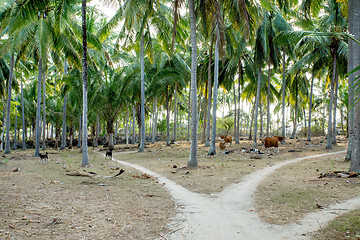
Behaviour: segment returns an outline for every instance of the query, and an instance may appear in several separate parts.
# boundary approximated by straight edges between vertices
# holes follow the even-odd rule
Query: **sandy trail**
[[[341,203],[331,206],[323,210],[312,213],[297,223],[286,225],[274,225],[261,221],[254,210],[254,201],[253,196],[257,187],[263,180],[277,169],[289,164],[307,159],[343,153],[345,151],[341,151],[294,159],[277,164],[254,172],[242,178],[240,182],[229,186],[219,193],[208,195],[194,193],[174,182],[150,170],[138,165],[118,160],[114,157],[113,160],[123,165],[135,168],[142,172],[153,176],[159,179],[159,183],[164,185],[172,195],[179,208],[179,212],[170,224],[173,231],[165,239],[184,239],[188,240],[197,239],[241,239],[248,240],[265,239],[269,240],[290,239],[307,239],[310,237],[309,233],[315,231],[337,216],[360,206],[360,197]]]

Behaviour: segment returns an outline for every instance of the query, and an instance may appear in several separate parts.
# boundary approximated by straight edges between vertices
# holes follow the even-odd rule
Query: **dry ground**
[[[38,160],[32,157],[33,152],[17,152],[10,155],[11,160],[5,165],[0,165],[0,191],[0,236],[20,239],[64,239],[64,232],[76,239],[87,237],[91,239],[151,239],[164,237],[168,231],[166,224],[176,211],[175,206],[168,194],[155,180],[134,178],[136,171],[128,168],[124,174],[116,178],[103,178],[95,179],[66,176],[64,171],[79,169],[80,161],[79,149],[60,153],[53,151],[50,155],[50,164],[41,165]],[[207,156],[208,149],[199,144],[198,156],[199,166],[198,170],[188,170],[186,166],[189,156],[189,143],[182,142],[166,147],[163,142],[145,146],[145,153],[137,153],[133,145],[128,147],[117,145],[113,154],[117,159],[141,165],[170,179],[192,191],[205,194],[219,192],[227,186],[240,180],[244,175],[285,160],[325,153],[325,143],[323,138],[315,138],[311,143],[300,139],[286,141],[286,145],[280,146],[280,153],[268,156],[264,154],[257,155],[243,152],[243,148],[247,149],[253,144],[249,141],[242,141],[227,148],[233,152],[225,155],[219,148],[216,156]],[[277,224],[289,223],[298,220],[306,213],[318,210],[316,204],[325,207],[330,204],[349,199],[359,194],[359,179],[326,178],[318,179],[319,173],[337,170],[347,170],[350,164],[343,161],[344,153],[336,156],[305,160],[279,169],[261,184],[255,196],[256,202],[256,210],[264,221]],[[103,176],[115,174],[117,163],[109,161],[104,161],[102,157],[93,155],[89,158],[93,167],[84,170],[95,172]],[[339,144],[333,151],[346,150],[346,139],[340,137]],[[343,232],[355,240],[358,233],[348,229],[336,231]],[[339,239],[337,235],[331,234],[326,239]],[[19,167],[20,171],[12,172],[15,167]],[[323,232],[316,236],[326,236]],[[358,211],[352,215],[360,216]],[[128,154],[119,154],[128,150]],[[54,219],[61,219],[58,224]],[[68,169],[63,169],[64,164]],[[263,147],[259,147],[263,153]]]
[[[173,216],[175,212],[175,206],[168,194],[155,180],[132,177],[137,173],[127,171],[118,177],[114,178],[107,178],[101,177],[114,175],[119,172],[115,163],[110,161],[105,161],[99,154],[90,154],[91,167],[83,169],[79,167],[81,156],[78,149],[59,153],[51,151],[49,164],[40,164],[38,158],[32,157],[33,151],[11,153],[8,164],[0,166],[0,239],[137,239],[153,239],[158,237],[163,233],[167,231],[165,227],[169,217]],[[68,171],[73,172],[77,170],[82,171],[92,171],[102,176],[98,178],[93,178],[64,175]],[[15,168],[20,170],[13,172]]]

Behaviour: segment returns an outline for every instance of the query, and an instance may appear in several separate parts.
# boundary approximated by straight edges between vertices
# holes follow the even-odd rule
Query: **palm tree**
[[[360,172],[360,147],[359,143],[360,129],[360,112],[359,101],[356,101],[354,105],[354,137],[352,146],[350,167],[349,171]],[[352,35],[356,39],[360,39],[360,23],[356,17],[360,14],[360,2],[355,0],[348,0],[348,6],[349,30]],[[360,58],[359,60],[360,52],[360,45],[353,42],[351,45],[351,49],[349,49],[349,60],[351,63],[351,70],[355,69],[354,67],[360,66]],[[349,88],[351,88],[353,80],[359,78],[359,71],[351,71],[352,76],[351,81],[349,78]],[[352,89],[354,95],[354,99],[359,96],[359,84]]]
[[[10,147],[10,116],[11,100],[12,82],[13,77],[14,59],[14,54],[12,51],[10,62],[11,62],[10,69],[10,74],[8,84],[7,96],[6,113],[6,141],[4,153],[7,154],[8,154],[11,152]]]
[[[194,5],[194,0],[189,0],[190,23],[191,33],[191,99],[192,103],[191,116],[191,142],[190,155],[189,160],[187,166],[189,168],[198,168],[197,151],[197,130],[198,126],[197,115],[197,86],[196,82],[197,64],[197,48],[196,25],[196,19]]]
[[[68,94],[69,93],[65,92],[63,104],[63,110],[62,121],[62,134],[60,150],[62,150],[66,148],[66,134],[67,130],[66,119],[66,112],[67,100]],[[68,71],[67,62],[65,59],[64,64],[64,76],[66,77]],[[66,89],[66,84],[64,84],[64,92]]]
[[[83,128],[82,135],[83,133],[82,140],[82,166],[84,167],[89,165],[88,148],[88,142],[87,144],[88,136],[88,130],[87,126],[88,114],[87,95],[87,91],[88,85],[87,87],[88,80],[87,76],[88,74],[87,51],[87,34],[86,11],[86,0],[82,0],[82,5],[81,9],[82,15],[82,41],[83,45],[82,50],[83,48],[82,70],[83,92],[83,112],[82,114],[83,118],[83,122],[82,124]]]
[[[355,109],[351,106],[353,102],[354,98],[354,91],[355,87],[354,85],[354,81],[356,77],[356,73],[354,74],[349,74],[348,79],[348,135],[349,139],[347,151],[345,158],[346,161],[351,161],[352,153],[352,149],[354,145],[354,121]],[[356,21],[353,15],[356,11],[352,7],[357,7],[353,4],[357,1],[350,0],[348,3],[348,29],[349,33],[354,34],[354,29],[353,27]],[[354,58],[353,53],[353,48],[357,46],[354,40],[349,37],[348,42],[348,72],[351,72],[356,66],[353,62]],[[355,29],[358,31],[356,35],[359,35],[359,29]],[[357,6],[359,8],[360,5]]]

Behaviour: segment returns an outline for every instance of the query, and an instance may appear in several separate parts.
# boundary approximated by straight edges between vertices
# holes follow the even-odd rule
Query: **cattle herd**
[[[267,137],[263,139],[260,139],[266,149],[267,149],[269,155],[271,151],[270,150],[271,147],[274,147],[274,153],[279,152],[279,143],[285,139],[285,137],[277,136],[273,136],[275,137]],[[227,144],[232,144],[232,137],[229,135],[221,135],[220,138],[219,146],[221,150],[225,150],[227,146]]]

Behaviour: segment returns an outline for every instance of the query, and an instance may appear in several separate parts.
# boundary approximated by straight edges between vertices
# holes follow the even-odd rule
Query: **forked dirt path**
[[[286,165],[307,159],[343,153],[345,151],[341,151],[294,159],[277,164],[254,172],[242,178],[240,182],[229,186],[219,193],[208,195],[194,193],[174,182],[150,170],[138,165],[122,161],[116,159],[116,155],[113,160],[123,165],[138,169],[138,170],[153,176],[159,179],[159,183],[164,185],[169,191],[178,205],[180,211],[173,220],[170,227],[173,231],[163,238],[176,240],[183,239],[187,240],[208,239],[230,240],[235,239],[253,240],[260,239],[274,240],[285,239],[310,239],[310,233],[324,226],[331,220],[337,216],[360,206],[360,197],[331,206],[323,210],[312,213],[308,215],[303,219],[296,223],[288,225],[276,225],[267,223],[259,219],[254,209],[254,201],[253,196],[258,185],[268,176],[276,170]]]

